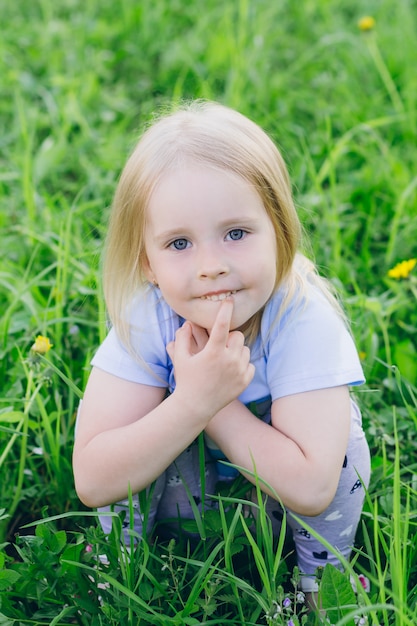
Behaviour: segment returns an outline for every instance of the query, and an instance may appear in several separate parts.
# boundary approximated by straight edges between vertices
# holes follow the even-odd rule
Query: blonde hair
[[[158,183],[167,172],[187,163],[202,164],[236,174],[253,186],[258,193],[274,228],[278,253],[276,261],[276,288],[286,283],[285,306],[296,291],[300,291],[307,274],[316,275],[314,265],[304,257],[303,263],[293,263],[301,243],[301,227],[293,200],[287,168],[279,151],[267,134],[256,124],[241,114],[220,104],[204,101],[187,103],[155,120],[143,134],[128,160],[121,175],[114,199],[105,249],[104,270],[104,293],[109,316],[120,338],[126,345],[130,346],[129,307],[135,295],[148,284],[143,271],[146,256],[145,237],[146,211],[152,193]],[[250,342],[259,333],[262,309],[250,321],[246,335]],[[332,302],[332,295],[323,283],[321,288]]]

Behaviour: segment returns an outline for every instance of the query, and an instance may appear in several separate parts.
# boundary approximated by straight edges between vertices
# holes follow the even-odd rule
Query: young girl
[[[207,440],[205,486],[207,494],[215,494],[220,469],[228,467],[212,459],[221,457],[259,476],[268,495],[271,520],[279,517],[278,497],[287,509],[305,592],[315,589],[315,568],[339,561],[292,516],[293,512],[348,559],[361,511],[370,469],[369,452],[361,425],[360,411],[349,395],[349,387],[365,382],[351,334],[331,290],[299,250],[301,229],[293,203],[287,171],[279,151],[263,130],[244,116],[219,104],[194,102],[156,121],[143,135],[125,166],[116,192],[107,241],[104,271],[105,298],[113,327],[96,354],[79,415],[73,461],[77,492],[85,505],[106,509],[112,502],[125,509],[129,490],[136,494],[149,487],[150,509],[146,517],[149,528],[160,519],[193,517],[189,496],[202,501],[197,439],[202,432]],[[134,528],[141,534],[143,516],[136,497]],[[111,517],[102,516],[103,527],[109,531]],[[242,472],[253,483],[253,474]]]

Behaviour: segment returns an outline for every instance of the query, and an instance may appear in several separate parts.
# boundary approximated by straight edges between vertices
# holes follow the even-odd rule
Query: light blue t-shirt
[[[352,337],[340,316],[317,288],[308,283],[302,302],[293,300],[277,322],[277,316],[283,295],[279,289],[266,305],[263,314],[260,333],[251,349],[251,360],[255,367],[254,379],[238,398],[246,405],[269,397],[273,401],[281,397],[308,391],[344,385],[358,385],[364,383],[364,375]],[[159,289],[151,287],[134,301],[130,317],[133,354],[119,340],[113,327],[92,360],[92,365],[123,379],[151,386],[166,387],[172,392],[175,387],[175,381],[172,362],[166,351],[166,345],[175,338],[175,331],[185,322],[165,302]]]

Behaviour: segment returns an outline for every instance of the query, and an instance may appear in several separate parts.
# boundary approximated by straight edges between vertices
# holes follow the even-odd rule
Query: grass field
[[[417,254],[417,4],[415,0],[280,0],[271,3],[264,0],[157,0],[83,0],[3,0],[1,9],[0,68],[0,308],[0,486],[0,625],[155,625],[232,624],[236,625],[361,624],[408,626],[417,624],[417,434],[417,266],[413,267]],[[283,536],[274,543],[260,499],[255,539],[245,526],[240,493],[224,494],[218,515],[197,520],[202,539],[192,549],[183,544],[143,542],[130,552],[120,548],[118,521],[108,542],[100,533],[93,512],[84,511],[74,492],[71,462],[76,407],[88,375],[90,358],[106,332],[106,313],[100,289],[100,255],[112,196],[120,170],[140,131],[156,109],[181,98],[213,98],[238,109],[265,128],[281,148],[290,170],[296,201],[318,265],[343,296],[368,381],[358,394],[372,455],[372,478],[354,555],[354,570],[369,577],[372,591],[354,596],[346,576],[335,570],[323,571],[323,601],[328,618],[296,611],[297,573],[292,571]],[[43,355],[31,349],[39,334],[54,344]],[[98,554],[107,553],[108,565],[100,564]],[[235,508],[226,507],[230,495],[236,499]]]

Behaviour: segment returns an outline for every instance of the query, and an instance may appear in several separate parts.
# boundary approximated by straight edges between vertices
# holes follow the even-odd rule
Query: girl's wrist
[[[222,433],[226,430],[231,427],[231,423],[234,418],[239,419],[239,415],[242,407],[246,408],[240,400],[235,399],[215,414],[213,416],[208,422],[205,430],[211,438],[215,439],[217,435]]]
[[[183,417],[185,419],[189,418],[194,423],[201,424],[201,430],[203,430],[216,412],[210,410],[208,403],[204,402],[197,394],[193,395],[189,390],[183,391],[180,388],[176,387],[170,397],[175,404],[178,405],[178,411]]]

